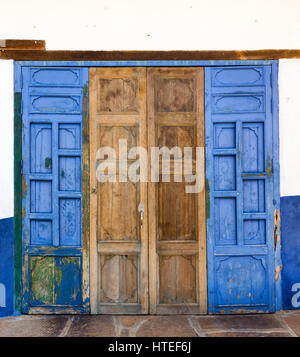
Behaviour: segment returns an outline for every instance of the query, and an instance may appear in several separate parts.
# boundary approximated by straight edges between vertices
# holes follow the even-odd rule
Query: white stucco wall
[[[285,196],[300,195],[300,59],[296,59],[292,60],[279,60],[279,109],[280,155],[280,166],[281,196]]]
[[[10,0],[1,2],[0,38],[45,39],[47,44],[47,49],[118,50],[196,50],[263,49],[298,48],[300,35],[300,0],[136,0]]]
[[[46,39],[47,49],[108,50],[198,50],[263,49],[299,48],[300,28],[300,0],[294,0],[202,0],[84,0],[42,0],[12,0],[3,2],[1,9],[0,38],[37,39]],[[279,68],[281,192],[281,196],[300,195],[300,167],[298,160],[300,153],[300,60],[280,60]],[[0,219],[13,216],[13,61],[0,60],[0,162],[1,166],[0,183]]]
[[[0,60],[0,169],[0,219],[14,216],[13,215],[13,199],[14,195],[13,168],[14,163],[13,162],[14,157],[13,150],[13,88],[13,60]]]

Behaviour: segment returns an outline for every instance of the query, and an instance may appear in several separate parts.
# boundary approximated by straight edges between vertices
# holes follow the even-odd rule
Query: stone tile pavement
[[[300,337],[300,311],[286,311],[274,314],[199,316],[194,315],[154,316],[135,316],[99,315],[95,316],[63,315],[25,315],[14,317],[0,318],[0,337],[77,337],[149,337],[192,337],[194,336],[205,337]]]

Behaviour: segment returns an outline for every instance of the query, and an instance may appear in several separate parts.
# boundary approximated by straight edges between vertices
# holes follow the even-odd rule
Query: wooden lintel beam
[[[5,50],[17,51],[18,50],[41,50],[45,51],[46,47],[46,44],[44,40],[27,40],[7,39],[0,39],[0,49]]]
[[[29,49],[9,49],[0,47],[0,59],[11,59],[19,61],[126,61],[167,60],[177,61],[184,60],[196,60],[200,61],[215,60],[273,60],[284,58],[290,59],[293,58],[300,58],[300,50],[261,50],[239,51],[60,51],[52,51]]]

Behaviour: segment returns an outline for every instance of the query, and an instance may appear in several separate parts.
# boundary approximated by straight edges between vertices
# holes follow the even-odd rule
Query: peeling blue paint
[[[272,69],[273,83],[277,84],[277,70],[274,70],[277,65],[277,61],[71,61],[67,62],[53,61],[37,61],[33,62],[24,61],[16,63],[15,69],[18,74],[22,67],[35,66],[52,66],[93,67],[100,66],[104,67],[111,66],[177,66],[204,66],[208,67],[217,66],[232,66],[239,65],[241,66],[272,65]],[[279,182],[276,178],[279,172],[279,163],[275,159],[275,163],[272,165],[272,169],[277,173],[274,178],[274,194],[275,198],[279,197]],[[28,253],[34,255],[39,249],[39,254],[45,254],[46,252],[43,247],[28,247]],[[278,109],[278,99],[274,93],[274,86],[272,90],[273,92],[273,112],[274,114],[276,109],[276,116]],[[80,248],[76,247],[72,247],[72,257],[81,256]],[[20,75],[16,74],[17,79],[15,85],[16,89],[22,87]],[[273,153],[275,157],[277,157],[278,145],[275,139],[273,146]],[[56,252],[52,252],[52,256],[59,255],[63,255],[67,252],[60,250]],[[13,290],[9,293],[6,291],[7,296],[9,294],[13,299]],[[279,200],[274,200],[273,202],[274,208]],[[77,303],[78,296],[75,294],[74,300]],[[230,309],[225,308],[224,311],[229,314]],[[59,298],[67,299],[64,296],[59,294]],[[2,228],[0,225],[0,238],[2,235]],[[269,309],[264,307],[260,311],[266,311]],[[55,310],[53,307],[53,312],[60,308],[55,306]],[[73,270],[68,268],[65,272]],[[0,307],[1,305],[1,296],[0,298]],[[293,285],[294,289],[298,288]],[[280,282],[276,285],[280,286]],[[0,295],[1,293],[1,285],[0,287]],[[0,316],[1,314],[1,306],[0,308]],[[1,254],[0,256],[1,261],[2,263]],[[13,259],[11,256],[11,262]],[[0,255],[2,252],[1,248]]]

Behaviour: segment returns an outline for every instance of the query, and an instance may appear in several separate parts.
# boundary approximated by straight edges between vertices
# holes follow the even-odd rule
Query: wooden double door
[[[91,68],[89,75],[89,100],[90,116],[89,123],[90,145],[90,295],[91,313],[96,314],[203,314],[207,312],[205,198],[204,183],[204,99],[203,68],[154,68],[136,67],[132,68]],[[185,174],[183,161],[180,156],[171,154],[170,176],[162,169],[165,156],[156,156],[157,161],[153,161],[155,149],[179,147],[184,158],[184,148],[191,148],[193,156],[188,162],[189,174]],[[99,180],[99,168],[106,166],[106,180]],[[129,179],[129,171],[138,173],[135,180]],[[190,192],[196,181],[199,186],[195,193]],[[110,147],[105,155],[98,149]],[[158,161],[158,171],[154,166]]]

